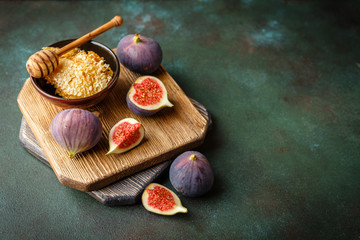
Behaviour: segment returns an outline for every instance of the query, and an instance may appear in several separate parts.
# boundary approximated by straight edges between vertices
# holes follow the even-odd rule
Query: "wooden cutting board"
[[[108,206],[130,205],[139,202],[144,189],[151,183],[157,180],[160,175],[167,170],[172,161],[172,159],[163,162],[144,170],[122,179],[101,189],[92,191],[86,193],[101,203]],[[36,139],[24,118],[22,118],[19,134],[19,139],[22,146],[34,156],[49,167],[51,167]],[[210,129],[212,122],[211,116],[207,109],[203,105],[192,99],[190,99],[193,104],[206,119]]]
[[[86,193],[101,203],[108,206],[131,205],[140,201],[142,193],[147,186],[158,178],[168,168],[171,163],[171,160],[163,162],[144,170],[122,179],[101,189],[88,192]],[[22,118],[19,134],[19,138],[20,142],[25,149],[43,163],[50,167],[51,167],[36,139],[24,118]]]
[[[65,185],[83,191],[90,191],[97,190],[128,176],[167,160],[182,152],[199,146],[204,140],[208,125],[207,120],[202,116],[176,82],[162,66],[152,75],[162,80],[168,91],[169,100],[174,104],[173,108],[164,109],[152,117],[141,117],[134,114],[128,109],[126,102],[126,94],[131,85],[140,75],[132,72],[121,65],[120,77],[115,88],[103,102],[88,110],[100,112],[100,119],[103,125],[103,134],[99,143],[92,150],[79,154],[75,158],[70,159],[66,150],[56,143],[51,135],[50,128],[51,121],[57,113],[64,110],[49,103],[38,94],[32,85],[30,79],[26,80],[17,100],[20,109],[60,182]],[[114,124],[125,117],[133,117],[142,123],[146,132],[145,136],[141,144],[129,152],[115,155],[105,155],[108,150],[108,133]]]

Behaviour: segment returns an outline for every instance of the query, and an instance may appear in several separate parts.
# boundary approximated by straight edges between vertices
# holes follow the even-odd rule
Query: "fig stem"
[[[69,150],[69,157],[72,159],[76,154],[76,152],[70,152]]]
[[[142,41],[139,34],[137,32],[134,37],[134,42],[137,43],[142,42]]]
[[[189,212],[188,211],[188,209],[182,206],[177,206],[178,212],[185,213]]]
[[[192,160],[196,161],[198,158],[195,154],[193,154],[188,158],[191,160]]]

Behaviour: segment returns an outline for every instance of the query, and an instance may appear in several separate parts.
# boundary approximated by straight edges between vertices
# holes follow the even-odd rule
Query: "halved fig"
[[[126,100],[129,108],[133,112],[138,115],[143,116],[150,116],[156,113],[165,107],[172,107],[173,105],[168,99],[167,95],[167,91],[164,85],[161,80],[155,77],[151,76],[142,76],[137,79],[132,85],[127,94]]]
[[[177,213],[187,213],[187,208],[183,207],[180,200],[176,194],[166,187],[156,183],[152,183],[147,186],[142,195],[142,203],[146,210],[157,214],[166,215],[173,215]]]
[[[145,134],[145,131],[141,123],[136,120],[132,118],[125,118],[114,125],[110,131],[109,136],[109,152],[106,154],[121,153],[126,152],[140,144]]]

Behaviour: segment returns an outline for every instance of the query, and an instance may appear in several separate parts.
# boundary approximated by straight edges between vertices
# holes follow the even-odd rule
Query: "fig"
[[[187,151],[178,156],[173,162],[170,167],[169,174],[170,181],[174,188],[180,193],[185,196],[192,197],[197,197],[203,195],[209,191],[213,185],[214,179],[213,173],[210,165],[207,159],[204,155],[199,152],[195,151]]]
[[[183,207],[180,200],[176,194],[166,187],[156,183],[150,183],[145,189],[142,195],[142,203],[146,210],[155,213],[163,215],[173,215],[177,213],[187,213],[187,208]]]
[[[70,158],[72,158],[78,153],[86,151],[92,148],[100,141],[103,129],[99,118],[94,114],[86,110],[74,108],[64,110],[58,113],[53,119],[50,127],[51,133],[56,142],[66,149],[67,149]]]
[[[109,136],[109,151],[107,154],[119,153],[123,153],[139,145],[145,135],[145,131],[141,123],[136,120],[132,118],[125,118],[114,125],[110,131]]]
[[[167,91],[164,85],[161,80],[155,77],[151,76],[142,76],[137,79],[132,85],[127,94],[126,98],[127,104],[130,110],[134,113],[141,116],[149,116],[153,115],[165,107],[172,107],[173,105],[168,99],[167,95]]]
[[[162,59],[162,51],[159,43],[152,39],[147,37],[141,36],[138,34],[131,34],[122,38],[119,42],[117,46],[116,52],[120,62],[127,68],[134,72],[142,74],[148,74],[152,73],[160,66]]]

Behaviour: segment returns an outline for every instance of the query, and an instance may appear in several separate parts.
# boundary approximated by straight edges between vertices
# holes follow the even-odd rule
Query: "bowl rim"
[[[116,84],[119,77],[120,71],[120,64],[118,59],[116,55],[113,51],[112,49],[101,43],[93,40],[91,40],[83,44],[90,43],[99,46],[105,49],[114,57],[115,61],[115,68],[114,74],[111,81],[110,82],[104,89],[92,95],[87,97],[77,98],[65,98],[58,96],[50,94],[45,91],[36,83],[35,79],[31,75],[30,77],[32,84],[37,90],[39,92],[47,97],[52,99],[61,101],[78,102],[95,98],[110,89]],[[66,39],[68,40],[64,40],[56,42],[48,46],[50,47],[54,45],[59,44],[65,42],[71,42],[77,39]],[[81,49],[81,45],[77,47]],[[35,78],[38,79],[42,79],[40,78]]]

